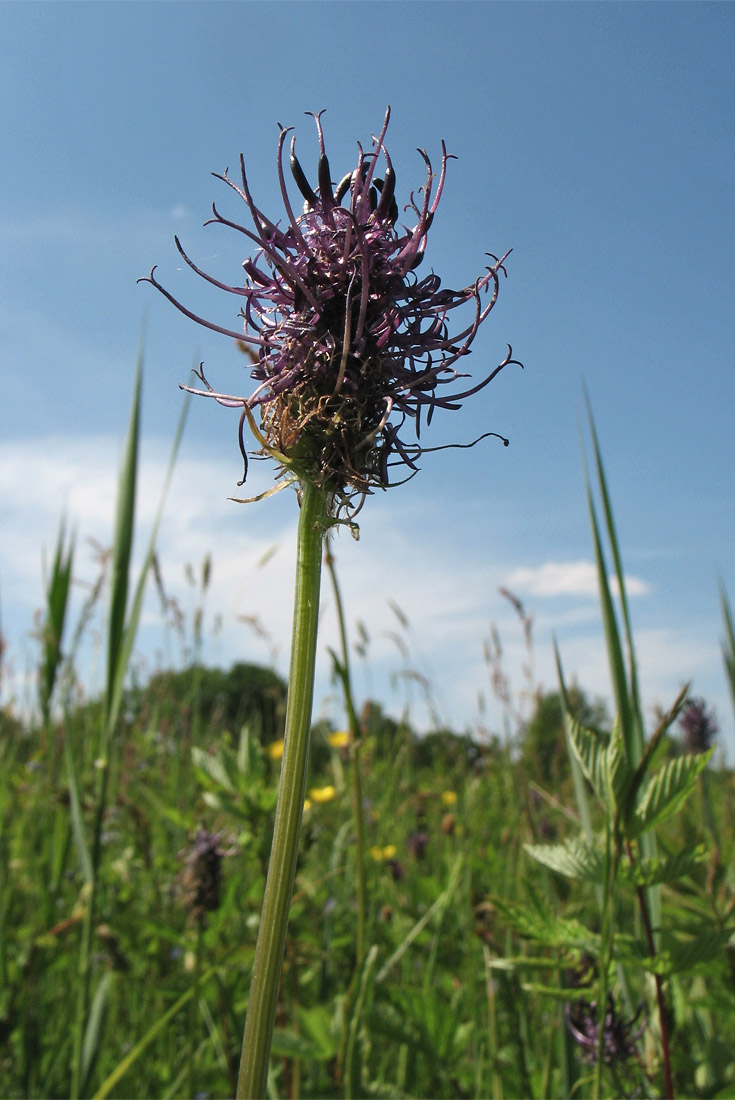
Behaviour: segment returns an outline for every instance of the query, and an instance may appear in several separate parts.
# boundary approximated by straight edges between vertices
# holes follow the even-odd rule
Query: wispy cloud
[[[582,597],[596,597],[598,593],[597,568],[592,560],[575,560],[573,561],[548,561],[536,567],[521,567],[513,570],[507,577],[505,583],[511,591],[542,598],[565,596]],[[630,596],[645,596],[650,590],[649,584],[641,578],[633,576],[625,576],[626,593]],[[614,593],[618,591],[617,578],[611,576],[610,581]]]

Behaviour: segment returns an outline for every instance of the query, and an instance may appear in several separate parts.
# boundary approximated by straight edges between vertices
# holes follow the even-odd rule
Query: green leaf
[[[339,1044],[339,1037],[335,1029],[335,1014],[330,1008],[324,1005],[316,1005],[308,1008],[300,1008],[299,1013],[299,1020],[304,1030],[318,1045],[322,1058],[330,1058],[337,1052]]]
[[[622,556],[615,528],[612,503],[602,460],[602,452],[596,430],[589,397],[585,393],[595,463],[607,530],[607,538],[612,551],[618,590],[619,602],[622,611],[628,657],[628,677],[626,681],[624,670],[623,649],[613,619],[615,652],[607,651],[615,668],[613,674],[617,710],[621,723],[627,760],[636,765],[645,751],[645,727],[638,688],[638,675],[633,638],[633,628],[629,613]]]
[[[534,956],[518,955],[492,958],[488,959],[487,965],[491,969],[509,972],[532,969],[547,970],[567,968],[570,961],[566,958],[555,959],[548,956],[538,957]]]
[[[645,725],[641,703],[632,627],[625,587],[625,578],[610,498],[603,465],[601,451],[589,399],[585,394],[596,465],[600,493],[602,497],[608,540],[613,557],[625,632],[628,662],[628,673],[626,677],[625,659],[607,576],[599,529],[585,461],[585,477],[590,516],[594,537],[602,613],[616,707],[625,749],[626,767],[634,770],[631,776],[620,774],[612,789],[618,797],[630,792],[642,776],[636,776],[635,770],[645,754]],[[660,894],[657,887],[647,889],[647,900],[654,929],[659,929],[661,922]],[[647,832],[640,838],[644,856],[652,857],[656,854],[654,834]],[[620,815],[627,824],[628,815],[626,803],[621,796],[618,802]],[[659,931],[654,931],[654,938],[658,941]]]
[[[617,812],[625,803],[626,796],[634,777],[634,771],[627,753],[619,721],[616,721],[605,755],[605,760],[608,788],[612,805]]]
[[[723,645],[722,649],[727,677],[730,688],[734,709],[735,707],[735,622],[723,583],[720,581],[720,598],[726,633],[726,641]]]
[[[108,970],[102,975],[93,999],[85,1031],[82,1050],[82,1074],[81,1083],[82,1095],[86,1090],[86,1086],[98,1056],[107,1012],[107,1003],[114,971]]]
[[[581,766],[572,746],[570,727],[573,720],[570,712],[569,699],[564,678],[558,646],[554,638],[554,648],[556,664],[561,696],[563,701],[563,713],[565,736],[565,742],[571,766],[575,792],[575,796],[586,839],[590,842],[593,834],[590,801],[585,783],[585,779]]]
[[[576,920],[557,916],[529,885],[528,890],[529,897],[524,905],[517,905],[495,897],[491,898],[493,906],[503,917],[506,923],[522,936],[551,947],[586,951],[596,957],[599,953],[600,941],[599,935],[590,931],[580,922]]]
[[[586,729],[576,719],[570,718],[569,723],[569,737],[572,750],[586,778],[593,788],[600,802],[605,806],[607,790],[605,753],[607,746],[607,739],[603,738],[597,731]]]
[[[238,788],[237,778],[238,774],[237,766],[234,754],[230,753],[231,759],[227,758],[227,751],[223,746],[214,755],[195,746],[191,750],[193,763],[196,768],[205,773],[217,786],[222,787],[230,793],[235,793]]]
[[[92,884],[94,877],[94,872],[91,855],[86,833],[79,789],[79,785],[75,762],[68,732],[64,735],[64,752],[69,792],[71,820],[74,838],[83,875],[87,884]]]
[[[729,939],[729,932],[711,931],[694,936],[683,942],[670,942],[654,957],[648,957],[643,960],[643,966],[650,972],[663,976],[690,971],[701,968],[712,962],[723,960],[725,948]]]
[[[191,812],[186,813],[174,806],[169,805],[161,799],[149,788],[141,784],[136,791],[136,797],[145,801],[163,818],[187,832],[192,831],[195,825],[195,817]]]
[[[107,686],[107,738],[111,736],[117,720],[122,702],[125,679],[134,644],[142,609],[148,575],[152,565],[166,498],[173,473],[184,428],[189,405],[187,400],[182,408],[155,519],[143,563],[139,575],[127,620],[123,625],[119,639],[115,636],[115,651],[114,662],[111,651],[107,667],[111,670],[112,680]],[[135,469],[137,461],[141,366],[139,362],[135,396],[129,431],[127,451],[131,452],[132,458],[126,458],[121,476],[118,507],[118,512],[123,514],[123,528],[127,520],[129,511],[131,522],[133,517],[135,494]],[[130,551],[128,546],[125,568],[129,571]],[[111,614],[110,646],[114,645]],[[128,581],[126,576],[124,588],[126,593]],[[113,580],[113,595],[116,586]]]
[[[600,849],[581,840],[572,840],[558,845],[537,845],[525,844],[524,848],[531,857],[556,872],[574,880],[596,883],[601,883],[603,878],[604,858]]]
[[[599,596],[610,671],[617,712],[621,722],[626,748],[630,748],[628,741],[632,726],[630,700],[622,645],[617,623],[599,525],[585,462],[585,476],[589,515],[592,529],[598,580]]]
[[[590,989],[586,987],[572,989],[558,986],[549,986],[541,983],[527,982],[521,982],[521,987],[527,992],[540,995],[560,1002],[567,1003],[577,1000],[587,1000],[590,996]]]
[[[631,865],[622,863],[619,870],[622,880],[634,886],[647,886],[663,883],[671,884],[684,877],[694,874],[697,870],[708,858],[704,846],[700,845],[692,852],[681,852],[675,856],[644,858]]]
[[[115,701],[118,690],[123,693],[118,681],[124,673],[120,659],[124,644],[130,562],[133,541],[140,417],[142,369],[142,357],[139,356],[136,374],[132,407],[119,479],[112,556],[111,589],[108,635],[106,696],[106,724],[108,731],[114,723]]]
[[[706,766],[712,756],[713,748],[705,753],[680,756],[664,765],[652,778],[638,799],[634,814],[631,817],[628,830],[630,836],[636,836],[662,822],[677,812],[694,787],[697,777]]]
[[[290,1058],[312,1059],[318,1061],[325,1061],[334,1055],[334,1051],[326,1055],[318,1043],[311,1038],[297,1033],[290,1029],[274,1028],[270,1054]]]
[[[65,619],[68,607],[70,586],[74,553],[74,536],[66,547],[65,522],[62,518],[46,598],[47,612],[43,632],[43,653],[40,683],[40,705],[44,722],[48,722],[51,708],[51,699],[59,668],[63,660],[62,643]]]

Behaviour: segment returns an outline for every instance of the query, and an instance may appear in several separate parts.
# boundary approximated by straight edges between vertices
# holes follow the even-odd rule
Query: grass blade
[[[120,657],[124,643],[129,576],[133,537],[139,440],[141,387],[142,379],[142,356],[139,355],[135,378],[133,402],[119,481],[113,544],[110,608],[108,632],[108,650],[106,692],[106,738],[114,724],[112,718],[114,701],[121,673]]]
[[[585,478],[588,506],[593,536],[601,610],[614,697],[626,749],[633,760],[631,735],[632,719],[628,683],[622,646],[615,612],[597,515],[595,507],[585,457]]]
[[[726,632],[726,641],[722,647],[726,673],[732,697],[733,706],[735,710],[735,623],[731,606],[729,603],[723,583],[720,581],[720,597]]]
[[[183,433],[189,406],[188,397],[183,405],[172,448],[156,515],[131,604],[127,621],[124,625],[117,652],[114,680],[109,698],[108,725],[111,732],[118,719],[129,664],[141,615],[147,580],[153,561],[164,508]],[[121,485],[121,490],[127,492],[127,484]]]
[[[625,631],[629,665],[629,693],[631,706],[632,736],[637,755],[630,759],[637,764],[645,749],[645,736],[640,697],[632,627],[622,562],[616,531],[610,497],[607,485],[598,437],[588,397],[586,396],[590,430],[592,438],[599,486],[602,500],[609,543],[613,559],[619,591],[619,597]]]
[[[114,975],[112,971],[108,970],[102,976],[92,1001],[82,1048],[82,1077],[81,1086],[83,1095],[86,1091],[86,1087],[96,1062],[99,1053],[107,1010],[107,1004],[112,980]]]
[[[66,544],[65,522],[62,518],[48,589],[46,595],[47,615],[43,631],[43,653],[39,688],[41,713],[44,724],[48,723],[50,717],[51,701],[58,672],[62,662],[62,642],[64,627],[68,605],[74,553],[74,536],[70,538],[68,548]]]

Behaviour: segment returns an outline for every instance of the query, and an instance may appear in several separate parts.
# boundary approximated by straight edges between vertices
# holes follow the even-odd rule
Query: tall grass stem
[[[355,834],[355,858],[357,911],[356,934],[356,960],[355,975],[361,969],[365,953],[366,897],[365,852],[362,798],[361,755],[362,746],[359,723],[353,698],[346,626],[340,590],[333,556],[327,543],[325,559],[330,575],[334,594],[340,634],[341,662],[334,662],[342,682],[349,729],[352,757],[351,784],[353,819]]]

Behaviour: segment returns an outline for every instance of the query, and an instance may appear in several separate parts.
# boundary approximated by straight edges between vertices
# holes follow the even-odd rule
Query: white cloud
[[[562,596],[597,597],[598,593],[597,571],[595,563],[589,559],[561,562],[550,561],[533,568],[524,567],[515,569],[506,577],[505,585],[512,592],[526,593],[532,596],[544,598]],[[651,588],[646,581],[634,576],[625,576],[625,585],[628,596],[646,595]],[[611,577],[610,582],[613,593],[617,593],[618,589],[617,578]]]

